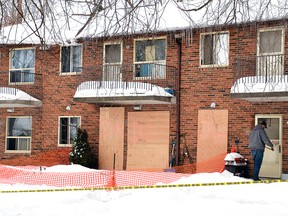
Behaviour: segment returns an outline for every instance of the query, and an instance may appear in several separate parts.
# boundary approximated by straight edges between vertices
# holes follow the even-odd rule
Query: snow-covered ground
[[[53,188],[44,185],[4,184],[0,184],[0,216],[65,216],[86,216],[91,215],[108,216],[123,215],[128,216],[161,215],[165,216],[172,215],[215,215],[228,216],[259,215],[264,216],[269,215],[288,216],[288,197],[286,194],[288,190],[288,182],[267,183],[209,186],[184,187],[139,189],[130,189],[109,191],[103,190],[92,190],[53,192],[23,192],[15,193],[16,190],[27,190],[38,189],[43,190]],[[251,181],[250,179],[246,179],[234,176],[225,170],[223,173],[208,173],[194,174],[188,177],[182,178],[172,183],[177,184],[217,182],[230,182]],[[75,166],[59,166],[47,168],[47,172],[51,171],[55,172],[82,172],[89,169],[83,167]],[[7,190],[14,191],[13,193],[6,193]]]

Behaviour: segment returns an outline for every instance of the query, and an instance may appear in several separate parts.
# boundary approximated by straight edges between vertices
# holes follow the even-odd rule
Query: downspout
[[[177,90],[176,93],[176,159],[176,166],[180,165],[179,164],[180,146],[180,132],[181,134],[180,125],[180,121],[181,123],[180,116],[180,107],[181,109],[180,103],[180,99],[181,81],[181,67],[182,43],[182,35],[175,35],[175,37],[177,45],[177,49],[178,67],[176,79]]]

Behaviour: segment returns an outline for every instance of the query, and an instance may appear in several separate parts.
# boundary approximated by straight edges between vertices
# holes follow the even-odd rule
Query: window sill
[[[72,76],[79,75],[82,73],[80,72],[60,72],[60,76],[70,76],[71,75]]]
[[[199,68],[220,68],[229,67],[229,64],[223,65],[219,65],[213,64],[215,65],[200,65]]]
[[[9,85],[34,85],[34,82],[9,82]]]
[[[18,150],[5,150],[4,154],[5,153],[10,154],[30,154],[31,152],[32,151]]]
[[[74,145],[72,144],[58,144],[58,147],[63,148],[67,147],[65,148],[69,147],[72,147]]]

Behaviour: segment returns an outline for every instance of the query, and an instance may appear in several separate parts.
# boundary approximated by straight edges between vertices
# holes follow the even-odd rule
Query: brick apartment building
[[[75,42],[65,46],[55,45],[44,46],[40,44],[1,44],[0,70],[1,74],[0,85],[0,164],[21,165],[52,165],[69,163],[68,157],[78,125],[87,130],[90,143],[98,158],[100,169],[113,169],[114,156],[116,168],[120,170],[131,169],[168,168],[171,155],[171,144],[174,138],[181,145],[176,145],[176,165],[205,161],[228,151],[237,144],[237,150],[245,157],[252,161],[248,145],[248,134],[259,120],[266,119],[268,123],[267,133],[275,145],[275,152],[266,150],[263,166],[261,172],[261,176],[279,178],[288,172],[288,124],[287,64],[286,53],[288,42],[286,30],[287,24],[281,20],[265,21],[235,25],[173,30],[141,34],[93,38],[86,37],[78,38]],[[182,141],[184,135],[190,157],[183,160],[181,156],[185,147]],[[248,163],[250,170],[254,164]]]

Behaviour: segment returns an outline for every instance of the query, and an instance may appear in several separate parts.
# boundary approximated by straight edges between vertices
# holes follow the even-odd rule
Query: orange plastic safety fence
[[[142,171],[136,170],[132,171],[102,170],[87,169],[87,171],[73,172],[57,172],[55,171],[51,172],[47,167],[31,166],[14,166],[0,165],[0,183],[13,184],[19,183],[31,185],[44,185],[56,187],[75,187],[88,188],[105,187],[128,186],[144,186],[155,185],[160,183],[167,184],[172,183],[183,177],[187,177],[194,173],[207,172],[221,172],[225,168],[224,161],[225,153],[203,162],[196,163],[180,166],[176,166],[169,169],[159,169]]]
[[[41,170],[37,167],[14,167],[10,166],[0,165],[0,183],[13,184],[19,183],[31,185],[44,185],[58,187],[104,187],[129,186],[154,185],[158,183],[165,183],[165,184],[173,182],[179,179],[184,176],[188,176],[190,175],[175,173],[158,172],[136,171],[116,171],[98,170],[94,170],[82,172],[47,172],[42,166]]]
[[[192,173],[190,174],[197,173],[203,173],[222,172],[225,168],[225,163],[224,159],[227,153],[223,153],[218,155],[201,162],[193,163],[180,166],[176,166],[172,168],[178,173]]]

